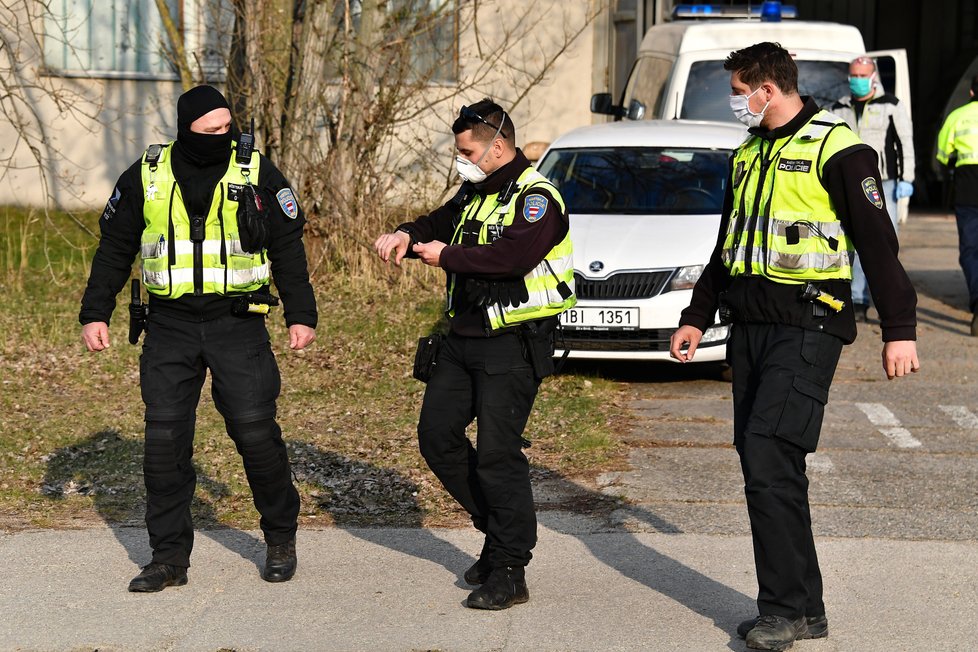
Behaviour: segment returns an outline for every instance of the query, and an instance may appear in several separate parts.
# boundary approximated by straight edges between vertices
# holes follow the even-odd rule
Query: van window
[[[625,93],[625,103],[626,109],[631,100],[638,100],[646,107],[645,116],[649,119],[657,117],[661,108],[664,89],[671,73],[673,62],[665,59],[646,56],[638,59],[629,77],[629,81]]]
[[[681,113],[682,118],[704,120],[736,121],[729,107],[730,81],[730,72],[723,69],[723,60],[694,62],[690,68]],[[804,96],[811,95],[821,108],[829,108],[840,98],[849,94],[848,81],[848,62],[798,60],[799,82],[799,93]]]
[[[625,147],[552,149],[537,168],[557,186],[566,204],[569,213],[586,214],[716,214],[721,212],[728,171],[729,150],[684,148]]]

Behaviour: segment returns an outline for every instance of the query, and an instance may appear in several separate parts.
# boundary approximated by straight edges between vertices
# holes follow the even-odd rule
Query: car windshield
[[[729,151],[720,149],[629,147],[609,147],[605,148],[572,148],[551,150],[537,168],[558,187],[570,213],[587,214],[713,214],[721,211],[727,177]]]
[[[723,61],[702,61],[693,63],[690,69],[680,116],[685,119],[706,120],[736,121],[729,105],[730,83],[730,72],[723,69]],[[821,108],[828,108],[840,98],[850,94],[848,83],[848,64],[844,62],[828,61],[797,60],[799,92],[802,96],[810,95]]]

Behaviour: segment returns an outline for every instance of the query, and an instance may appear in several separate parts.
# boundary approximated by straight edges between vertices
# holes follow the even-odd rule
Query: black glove
[[[240,194],[236,216],[238,224],[240,241],[243,250],[252,253],[257,253],[268,246],[269,234],[268,212],[252,184],[246,184]]]
[[[515,308],[522,303],[529,303],[529,292],[526,283],[522,278],[512,284],[512,287],[510,295],[511,301],[510,305]]]
[[[473,278],[467,278],[465,287],[467,299],[471,303],[478,306],[484,305],[488,302],[489,296],[489,282],[481,279]]]

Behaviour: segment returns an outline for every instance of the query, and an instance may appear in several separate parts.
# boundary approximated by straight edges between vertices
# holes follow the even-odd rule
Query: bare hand
[[[916,350],[916,343],[912,341],[892,341],[884,343],[882,353],[882,364],[888,380],[918,372],[920,365]]]
[[[374,243],[375,249],[381,259],[385,262],[389,262],[391,253],[394,253],[394,265],[399,266],[410,245],[411,239],[409,235],[401,230],[395,232],[382,235]]]
[[[101,351],[109,347],[108,326],[106,322],[91,322],[82,326],[82,339],[89,351],[94,352]]]
[[[440,267],[440,255],[442,250],[446,247],[445,243],[438,241],[432,241],[432,242],[413,245],[413,252],[417,254],[425,264],[434,267]]]
[[[671,337],[670,344],[670,355],[675,359],[684,363],[692,361],[697,347],[703,335],[703,331],[691,325],[684,325],[675,331]],[[686,353],[681,352],[684,347],[688,349]]]
[[[299,324],[289,325],[290,349],[297,350],[301,350],[308,346],[316,339],[315,330],[305,325]]]

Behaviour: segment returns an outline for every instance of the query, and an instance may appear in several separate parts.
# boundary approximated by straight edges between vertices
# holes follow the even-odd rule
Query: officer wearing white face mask
[[[816,450],[825,405],[842,347],[857,336],[850,295],[852,254],[858,250],[881,317],[884,371],[890,380],[919,370],[915,341],[915,292],[897,257],[897,238],[885,209],[875,151],[861,142],[841,119],[819,108],[811,98],[797,95],[797,68],[789,53],[775,43],[761,43],[730,54],[723,67],[731,73],[731,109],[749,129],[749,136],[732,156],[730,176],[716,248],[671,339],[671,355],[682,362],[691,361],[703,334],[719,309],[722,321],[733,324],[728,349],[733,375],[734,443],[740,458],[753,539],[758,587],[758,615],[737,627],[750,649],[785,650],[799,638],[819,638],[829,635],[821,579],[812,532],[805,455]]]
[[[441,345],[427,385],[418,426],[420,449],[427,463],[453,497],[470,513],[474,526],[487,536],[479,560],[463,574],[466,582],[481,586],[468,596],[467,607],[498,610],[529,600],[524,570],[536,541],[536,523],[527,457],[522,453],[523,432],[542,378],[553,372],[553,334],[559,313],[574,305],[572,252],[567,215],[559,191],[537,172],[515,144],[515,128],[509,115],[495,102],[486,99],[462,109],[452,127],[457,151],[456,168],[464,183],[454,198],[439,209],[378,238],[374,246],[381,259],[399,264],[405,256],[419,258],[426,264],[444,269],[447,275],[447,312],[450,332]],[[477,443],[473,448],[464,431],[474,418],[477,422]]]

